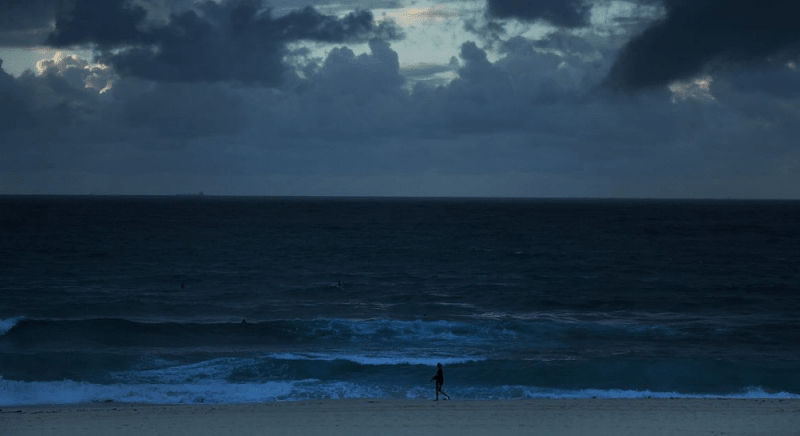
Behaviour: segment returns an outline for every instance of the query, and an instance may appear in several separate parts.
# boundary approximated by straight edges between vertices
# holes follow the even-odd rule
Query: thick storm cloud
[[[701,1],[652,0],[561,2],[489,2],[490,14],[481,2],[416,3],[391,9],[388,1],[314,2],[314,8],[289,0],[269,2],[184,0],[35,0],[29,3],[51,7],[39,16],[25,2],[1,0],[0,23],[18,16],[17,34],[31,34],[54,46],[19,48],[0,45],[0,127],[0,193],[79,193],[166,194],[188,192],[239,195],[405,195],[797,198],[800,179],[799,121],[800,73],[796,30],[789,25],[794,4],[769,0],[760,3]],[[467,30],[469,23],[506,29],[488,36]],[[597,92],[603,82],[629,92]],[[418,21],[434,12],[441,20]],[[359,10],[379,3],[388,9]]]
[[[615,89],[631,91],[664,86],[675,80],[690,78],[717,66],[765,62],[769,58],[797,55],[800,51],[800,27],[797,22],[800,11],[800,2],[791,0],[666,0],[666,17],[654,23],[625,46],[608,75],[607,84]]]
[[[58,47],[92,43],[106,51],[102,58],[103,63],[113,65],[119,74],[158,81],[181,82],[213,82],[230,80],[246,83],[276,84],[280,81],[284,67],[282,61],[285,43],[302,40],[332,43],[363,42],[373,39],[392,40],[402,38],[402,32],[389,21],[376,25],[370,11],[351,12],[342,18],[322,14],[310,6],[277,18],[272,17],[269,9],[262,10],[261,1],[232,1],[218,4],[212,1],[201,3],[198,8],[171,15],[168,23],[159,25],[145,23],[146,13],[142,7],[127,3],[123,0],[76,0],[73,9],[60,18],[48,42]],[[122,49],[112,52],[111,48]]]
[[[543,20],[557,26],[570,27],[578,27],[585,26],[588,22],[590,7],[581,0],[488,0],[487,3],[489,16],[496,18],[514,18],[527,21]]]
[[[0,46],[6,45],[15,46],[34,46],[42,43],[46,40],[51,22],[56,14],[57,0],[0,0]]]
[[[146,10],[142,6],[130,4],[127,0],[76,0],[70,4],[61,3],[59,8],[55,30],[49,37],[47,41],[50,46],[61,47],[82,44],[96,44],[103,48],[112,48],[118,45],[143,42],[146,34],[137,28],[143,24],[147,14]]]
[[[2,70],[2,59],[0,59],[0,119],[4,120],[0,128],[0,140],[4,132],[13,130],[34,127],[35,121],[25,102],[26,94],[24,90],[15,83],[14,78]]]

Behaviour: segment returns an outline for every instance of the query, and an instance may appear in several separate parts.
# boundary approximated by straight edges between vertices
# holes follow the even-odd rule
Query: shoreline
[[[637,435],[704,434],[794,436],[800,435],[800,399],[653,398],[641,399],[562,399],[433,401],[420,399],[376,399],[362,398],[240,404],[174,404],[164,405],[109,402],[101,403],[0,407],[0,432],[5,436],[40,435],[59,435],[68,436],[164,434],[203,436],[221,434],[234,434],[238,436],[273,434],[314,435],[368,435],[383,434],[406,435],[422,434],[473,435],[490,434],[494,436],[518,434],[554,435]]]

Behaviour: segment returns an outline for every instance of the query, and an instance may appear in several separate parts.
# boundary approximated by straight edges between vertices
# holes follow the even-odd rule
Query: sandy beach
[[[509,401],[450,401],[362,399],[230,405],[150,405],[119,403],[99,403],[77,405],[7,406],[0,411],[0,434],[7,436],[30,435],[88,436],[95,435],[238,435],[407,435],[426,434],[449,435],[618,435],[739,435],[800,436],[800,399],[552,399]]]

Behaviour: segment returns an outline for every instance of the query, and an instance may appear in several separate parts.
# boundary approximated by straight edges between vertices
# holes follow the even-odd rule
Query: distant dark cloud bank
[[[0,0],[0,47],[92,50],[93,60],[61,54],[16,77],[0,72],[0,193],[165,193],[202,191],[223,194],[301,195],[409,195],[800,198],[800,25],[800,1],[643,0],[627,2],[564,0],[488,0],[480,11],[453,29],[465,35],[454,60],[424,69],[402,68],[402,44],[413,30],[371,12],[369,1],[338,14],[329,13],[332,3],[236,1]],[[598,20],[598,10],[633,10],[614,22]],[[546,26],[548,33],[536,39],[514,31],[527,26]],[[372,2],[386,8],[403,6],[393,2]],[[455,10],[464,2],[445,3]]]

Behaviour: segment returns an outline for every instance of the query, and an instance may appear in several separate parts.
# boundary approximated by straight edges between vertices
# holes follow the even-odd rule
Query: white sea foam
[[[433,386],[408,386],[363,384],[341,381],[323,381],[312,379],[289,381],[271,381],[259,383],[234,383],[222,381],[209,381],[179,384],[162,383],[140,384],[116,384],[110,385],[71,381],[29,382],[6,380],[0,378],[0,406],[47,404],[70,404],[108,401],[159,404],[198,403],[226,404],[354,398],[430,398],[433,394]],[[544,398],[558,399],[581,398],[745,398],[800,399],[800,395],[786,392],[768,393],[756,386],[743,392],[720,395],[605,389],[560,390],[523,386],[472,387],[453,385],[446,388],[453,398],[471,400],[510,400]]]
[[[325,361],[344,360],[354,362],[363,365],[417,365],[434,366],[438,363],[445,365],[482,361],[487,358],[474,356],[466,357],[441,356],[419,357],[403,355],[381,354],[383,355],[360,355],[332,353],[275,353],[269,355],[270,358],[284,360],[314,360]]]
[[[217,382],[223,382],[235,378],[235,374],[246,374],[250,380],[267,371],[276,371],[272,376],[282,376],[286,368],[281,368],[288,360],[300,363],[307,361],[335,362],[339,361],[350,362],[366,366],[384,366],[419,365],[431,368],[440,363],[447,365],[483,361],[483,357],[465,357],[441,356],[417,357],[399,354],[389,354],[359,355],[343,353],[291,352],[269,354],[259,357],[219,358],[188,364],[178,364],[163,360],[157,367],[113,372],[109,374],[118,383],[133,384],[166,384],[173,385]]]
[[[431,321],[415,320],[397,320],[381,319],[363,320],[327,319],[324,327],[336,331],[345,332],[354,334],[354,340],[360,340],[366,336],[372,339],[381,338],[388,340],[441,341],[454,341],[474,343],[483,343],[490,339],[495,340],[502,338],[512,339],[518,337],[515,332],[502,329],[492,329],[493,324],[475,325],[477,324],[442,320]]]
[[[109,401],[154,404],[206,403],[219,404],[229,404],[304,400],[313,399],[371,398],[386,397],[382,390],[375,386],[368,386],[347,382],[322,382],[314,379],[294,381],[273,381],[261,383],[232,383],[220,381],[212,381],[194,384],[121,384],[107,385],[73,381],[27,382],[4,380],[0,377],[0,406],[47,404],[71,404]]]
[[[767,398],[784,399],[789,398],[800,399],[800,395],[786,392],[778,392],[768,393],[759,387],[751,387],[742,392],[725,394],[664,392],[645,390],[601,389],[589,389],[567,390],[547,388],[542,388],[531,386],[499,386],[488,388],[466,388],[460,395],[476,399],[532,399],[537,398],[560,399],[602,398],[607,399],[671,398]]]
[[[199,382],[205,380],[224,380],[235,370],[249,367],[258,364],[257,360],[249,358],[219,358],[190,364],[174,365],[165,361],[163,366],[159,368],[131,371],[118,372],[111,374],[117,379],[124,382],[145,382],[174,384]]]
[[[295,386],[303,382],[291,382],[273,381],[261,383],[232,383],[217,381],[194,384],[122,384],[106,385],[72,381],[32,382],[13,381],[0,379],[0,405],[65,404],[111,401],[159,404],[188,403],[248,403],[291,399]]]

